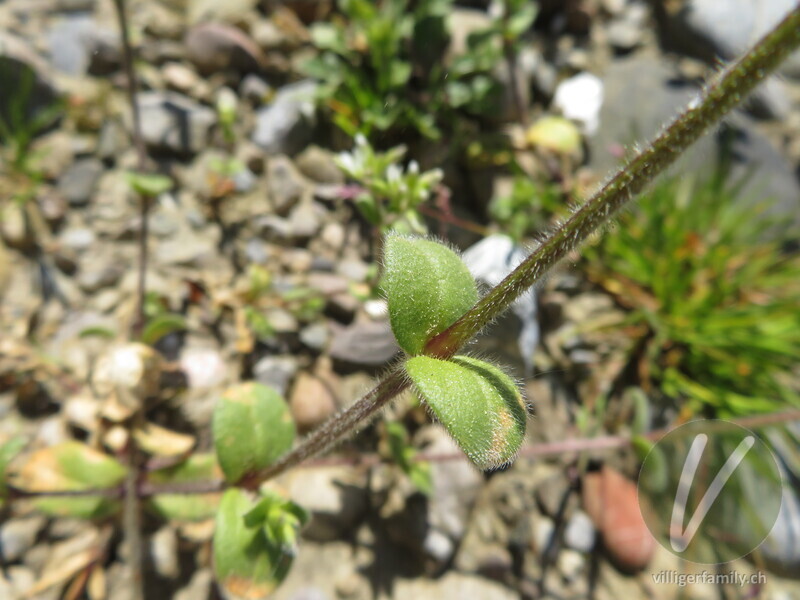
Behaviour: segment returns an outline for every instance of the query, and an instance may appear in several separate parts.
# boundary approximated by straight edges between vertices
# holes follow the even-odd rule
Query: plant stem
[[[401,367],[396,369],[363,397],[325,423],[303,440],[301,444],[268,467],[247,477],[247,482],[253,487],[288,470],[329,447],[354,430],[360,424],[365,424],[382,407],[395,396],[409,387],[410,383],[404,371]]]
[[[619,435],[588,438],[573,438],[555,442],[547,442],[528,445],[521,448],[518,459],[535,458],[572,453],[620,449],[630,446],[632,441],[631,437]],[[138,498],[146,498],[160,494],[197,495],[202,494],[219,493],[227,488],[228,484],[220,479],[210,480],[162,483],[156,484],[145,481],[139,483],[137,492]],[[28,491],[8,486],[8,497],[11,501],[46,497],[75,497],[98,496],[109,498],[119,498],[125,495],[125,484],[110,488],[79,490],[39,491]],[[750,429],[758,429],[771,426],[779,426],[786,423],[800,420],[800,408],[787,411],[732,419],[731,423]],[[310,467],[343,466],[375,466],[386,460],[382,457],[372,454],[354,458],[342,457],[328,457],[306,462],[303,466]],[[411,459],[415,462],[444,462],[466,459],[463,452],[436,453],[432,452],[419,452]],[[669,427],[649,432],[640,436],[652,442],[657,442],[664,436],[674,430]]]
[[[141,116],[137,101],[138,89],[138,81],[135,73],[133,52],[128,27],[125,0],[114,0],[121,35],[123,52],[123,63],[127,81],[127,92],[132,118],[132,139],[137,155],[137,169],[141,172],[145,172],[148,164],[147,152],[141,128]],[[137,311],[132,328],[132,338],[139,339],[144,325],[144,304],[146,288],[146,274],[148,259],[147,243],[148,235],[148,219],[149,207],[152,199],[145,196],[140,196],[140,212],[141,226],[139,238],[139,251],[137,293]]]
[[[431,339],[424,353],[439,358],[450,358],[469,340],[503,312],[524,292],[542,278],[545,273],[585,240],[593,232],[610,221],[615,214],[659,174],[676,161],[689,146],[740,102],[800,44],[800,7],[794,10],[771,32],[761,40],[745,55],[722,72],[716,81],[707,86],[701,95],[650,144],[622,168],[567,221],[550,236],[517,268],[450,327]]]
[[[516,299],[594,231],[609,222],[614,215],[707,130],[737,105],[795,49],[800,45],[800,5],[739,60],[723,71],[717,81],[707,86],[699,98],[649,145],[620,170],[562,226],[557,230],[505,279],[451,326],[428,342],[425,353],[433,357],[450,358],[466,343],[512,304]],[[301,444],[270,467],[252,475],[246,483],[253,486],[286,471],[335,443],[356,428],[361,421],[371,416],[395,395],[410,385],[399,368],[348,409],[333,417],[305,439]]]
[[[133,433],[136,424],[143,422],[143,414],[139,413],[128,426],[129,441],[127,450],[128,470],[124,484],[123,527],[124,536],[128,546],[128,562],[132,600],[144,600],[143,577],[143,541],[141,508],[138,492],[140,473],[140,453]],[[124,67],[127,81],[128,95],[132,118],[132,140],[137,153],[138,170],[143,173],[147,167],[147,154],[141,127],[141,118],[137,100],[138,84],[134,67],[133,51],[129,35],[125,0],[114,0],[122,42]],[[148,215],[151,198],[140,195],[140,219],[139,250],[137,296],[137,311],[131,331],[133,339],[140,339],[144,324],[144,303],[146,288],[148,221]]]

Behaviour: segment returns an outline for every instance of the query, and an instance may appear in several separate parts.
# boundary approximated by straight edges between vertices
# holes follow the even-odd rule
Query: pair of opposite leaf
[[[384,262],[385,274],[382,283],[388,302],[391,327],[399,345],[409,356],[405,363],[405,369],[419,395],[471,460],[482,470],[494,469],[512,461],[524,440],[527,413],[526,405],[513,380],[496,366],[468,356],[458,356],[445,360],[424,355],[424,350],[430,339],[450,326],[478,301],[478,292],[475,282],[466,266],[454,252],[442,244],[424,239],[391,234],[386,237]]]

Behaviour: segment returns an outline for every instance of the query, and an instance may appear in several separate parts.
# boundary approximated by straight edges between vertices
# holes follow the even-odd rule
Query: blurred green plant
[[[623,327],[636,330],[641,341],[631,359],[641,361],[637,371],[650,380],[641,383],[661,389],[663,394],[679,403],[685,400],[685,417],[698,412],[728,417],[780,410],[799,403],[800,396],[795,373],[800,347],[800,253],[787,251],[776,219],[765,214],[767,203],[745,209],[737,198],[737,186],[728,184],[722,176],[700,184],[690,176],[660,184],[642,198],[637,208],[621,217],[614,235],[605,236],[585,252],[586,267],[591,277],[632,310]]]
[[[421,173],[416,161],[411,160],[405,170],[398,164],[406,152],[405,146],[399,146],[384,152],[376,152],[364,136],[357,133],[353,151],[340,153],[337,158],[337,163],[347,176],[359,184],[361,188],[354,201],[364,217],[382,233],[392,230],[407,233],[423,233],[427,231],[421,216],[417,208],[430,197],[444,176],[439,168]]]
[[[493,197],[489,205],[489,216],[499,225],[502,232],[510,237],[518,244],[530,237],[546,230],[551,223],[554,217],[563,217],[568,208],[563,192],[557,184],[539,181],[525,176],[515,176],[509,193]]]
[[[65,108],[64,102],[57,98],[43,108],[32,111],[34,94],[39,93],[39,97],[47,97],[37,89],[37,80],[33,71],[21,64],[16,69],[8,63],[5,70],[0,71],[0,89],[7,90],[3,92],[5,111],[0,113],[0,198],[8,198],[18,203],[22,203],[34,197],[44,178],[42,167],[41,153],[34,151],[33,144],[35,137],[60,118]]]
[[[522,33],[530,27],[536,14],[536,5],[530,1],[508,0],[487,28],[468,35],[466,52],[456,56],[445,56],[451,38],[447,22],[454,0],[382,0],[341,0],[337,3],[342,15],[328,22],[315,24],[312,29],[312,40],[320,53],[305,65],[306,72],[322,82],[318,95],[320,102],[332,111],[334,123],[350,136],[395,130],[411,129],[429,139],[438,139],[444,130],[453,131],[455,110],[476,116],[492,115],[500,98],[501,87],[492,71],[503,58],[513,52]]]
[[[430,463],[425,461],[414,460],[418,453],[410,441],[408,432],[403,424],[397,421],[385,421],[385,427],[388,452],[393,462],[400,468],[419,491],[428,497],[433,494],[433,484]]]

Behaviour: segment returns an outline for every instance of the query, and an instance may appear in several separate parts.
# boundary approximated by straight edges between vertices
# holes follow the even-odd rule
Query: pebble
[[[564,532],[564,541],[567,546],[575,550],[588,553],[592,551],[595,541],[595,529],[591,520],[587,514],[580,510],[576,510],[567,523]]]
[[[263,384],[271,386],[281,393],[281,395],[286,396],[289,383],[297,371],[299,367],[297,359],[292,356],[267,356],[257,361],[253,368],[253,375],[256,381]]]
[[[88,249],[95,243],[96,237],[94,231],[88,228],[70,228],[62,231],[59,236],[59,240],[62,246],[71,250],[78,252],[82,252]]]
[[[269,154],[295,154],[304,148],[310,139],[315,112],[314,96],[318,84],[312,80],[304,80],[279,88],[271,104],[258,110],[256,114],[256,125],[252,138],[253,142]]]
[[[211,128],[216,122],[216,116],[213,110],[200,104],[188,97],[175,92],[146,91],[140,93],[138,101],[141,113],[142,125],[142,134],[146,143],[152,150],[173,152],[180,155],[195,154],[206,147]]]
[[[178,553],[178,538],[175,529],[168,525],[162,527],[151,536],[150,541],[150,552],[156,572],[161,576],[170,579],[175,579],[180,573],[180,569]]]
[[[348,467],[334,467],[327,466],[297,469],[289,473],[281,482],[291,499],[299,503],[311,514],[311,519],[302,532],[306,539],[318,541],[327,541],[351,535],[367,511],[366,471],[358,471]]]
[[[344,244],[346,235],[345,227],[340,223],[336,221],[330,221],[324,225],[320,234],[319,239],[331,250],[335,252],[340,251]]]
[[[555,90],[553,105],[562,112],[564,117],[580,122],[588,135],[592,135],[598,130],[600,109],[603,105],[603,82],[596,76],[587,72],[583,72],[561,82]]]
[[[211,348],[196,347],[196,348],[187,347],[181,352],[180,361],[180,367],[187,377],[188,387],[192,389],[207,389],[221,385],[226,379],[228,370],[223,357],[218,350]]]
[[[300,433],[311,431],[320,425],[336,412],[337,408],[335,399],[328,386],[325,382],[310,374],[302,372],[296,378],[291,391],[289,402],[291,412]]]
[[[187,21],[192,24],[207,21],[230,21],[234,22],[240,20],[252,10],[257,4],[259,0],[225,0],[223,3],[218,0],[189,0],[185,1],[186,9]]]
[[[204,23],[193,27],[187,32],[184,41],[188,58],[195,66],[202,75],[210,75],[220,71],[229,70],[241,73],[256,72],[266,68],[267,60],[263,53],[250,37],[238,28],[221,23]]]
[[[0,543],[2,544],[3,558],[7,561],[14,562],[20,560],[27,551],[33,547],[39,533],[47,522],[46,518],[42,515],[34,515],[34,516],[19,518],[14,518],[5,522],[0,529]]]
[[[392,359],[399,350],[388,322],[357,321],[346,327],[336,324],[332,324],[332,341],[329,351],[333,359],[355,366],[380,366]]]
[[[179,92],[188,93],[197,83],[199,79],[198,75],[192,69],[185,65],[177,62],[169,62],[163,66],[161,70],[164,81],[168,87]]]
[[[239,95],[243,98],[251,102],[257,106],[265,103],[273,91],[271,86],[263,79],[257,75],[253,74],[248,74],[243,78],[239,88]]]
[[[316,145],[310,145],[295,158],[295,163],[300,172],[314,182],[325,184],[335,184],[342,185],[346,182],[342,171],[335,162],[333,153]]]
[[[288,219],[292,237],[295,243],[302,244],[306,243],[317,234],[322,224],[322,220],[326,212],[324,208],[319,204],[307,197],[296,205],[292,210]]]
[[[299,334],[300,341],[307,347],[318,352],[322,352],[330,341],[330,332],[326,323],[322,321],[318,321],[307,326],[302,329]]]
[[[86,205],[90,200],[100,177],[104,170],[104,166],[101,161],[95,158],[78,159],[67,169],[58,182],[58,190],[72,207],[80,207]]]
[[[288,156],[280,155],[272,158],[267,165],[267,179],[268,191],[275,213],[281,216],[287,216],[306,190],[307,184]]]

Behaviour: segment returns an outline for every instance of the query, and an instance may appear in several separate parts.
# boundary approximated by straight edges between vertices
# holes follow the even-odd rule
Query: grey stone
[[[257,179],[254,173],[246,167],[244,169],[238,170],[230,176],[235,186],[236,192],[245,193],[250,191],[256,186]]]
[[[254,220],[255,227],[260,236],[266,239],[276,242],[287,242],[291,240],[292,229],[287,219],[273,215],[265,215]]]
[[[268,356],[259,360],[253,368],[253,374],[256,381],[263,384],[273,387],[283,395],[286,396],[289,383],[297,371],[299,367],[297,360],[291,356]]]
[[[250,238],[245,245],[245,253],[249,262],[262,265],[266,263],[269,257],[269,251],[266,245],[260,240],[256,238]]]
[[[354,282],[361,282],[365,281],[369,273],[369,266],[362,260],[354,258],[341,260],[336,269],[339,274]]]
[[[332,342],[329,350],[331,358],[353,366],[379,366],[384,364],[394,357],[399,350],[388,322],[358,321],[345,328],[332,322]]]
[[[11,519],[5,522],[0,529],[0,538],[4,559],[11,562],[18,561],[34,544],[39,533],[46,523],[46,518],[40,514],[35,516]]]
[[[81,269],[77,279],[78,284],[85,293],[92,293],[116,285],[123,275],[123,269],[122,264],[118,261],[102,266],[97,263],[97,258],[89,258],[89,261],[82,261],[86,264]]]
[[[47,33],[51,61],[56,69],[73,76],[86,73],[89,62],[89,39],[96,25],[91,14],[79,13],[65,15],[54,22]]]
[[[330,336],[329,328],[325,322],[320,321],[311,324],[303,328],[299,334],[299,338],[302,343],[309,348],[316,351],[321,352],[329,342]]]
[[[170,579],[176,578],[180,573],[178,555],[178,539],[177,534],[174,528],[166,525],[153,534],[150,540],[150,552],[156,572],[161,576]]]
[[[72,76],[79,76],[91,72],[97,75],[107,74],[119,66],[121,57],[117,35],[112,31],[100,28],[91,12],[71,12],[60,17],[51,25],[46,35],[52,64],[58,70]]]
[[[199,265],[203,262],[213,257],[216,253],[215,241],[207,233],[203,235],[182,231],[175,237],[161,241],[156,250],[155,256],[159,262],[165,265]]]
[[[727,60],[737,57],[765,34],[796,6],[795,0],[730,0],[723,2],[712,0],[690,0],[682,4],[681,9],[671,14],[662,14],[662,32],[667,43],[681,51],[702,58],[713,65],[719,58]],[[800,52],[794,52],[780,67],[779,72],[790,77],[800,77]]]
[[[299,503],[311,514],[311,520],[303,531],[303,537],[317,541],[326,541],[349,535],[364,516],[367,508],[367,496],[365,471],[360,473],[348,467],[325,467],[298,469],[288,475],[284,483],[290,498]]]
[[[643,40],[643,34],[646,30],[646,21],[650,12],[644,3],[632,3],[627,8],[620,16],[612,20],[609,24],[607,30],[608,41],[615,49],[623,51],[628,51],[632,50],[641,44]]]
[[[564,541],[567,547],[582,552],[591,552],[594,546],[596,534],[594,526],[587,513],[577,509],[567,522],[564,532]]]
[[[253,142],[270,154],[294,154],[303,149],[310,139],[314,122],[314,97],[318,84],[312,80],[302,80],[279,89],[270,105],[259,109],[256,115],[256,125],[252,138]]]
[[[280,154],[271,159],[267,166],[267,183],[269,196],[275,213],[282,216],[286,216],[302,196],[307,187],[305,180],[288,157]]]
[[[88,228],[70,228],[62,231],[59,236],[60,243],[65,247],[78,252],[84,251],[92,246],[96,239],[94,232]]]
[[[298,203],[294,208],[289,216],[288,220],[292,236],[296,243],[304,243],[316,235],[320,228],[325,211],[323,207],[309,198]]]
[[[184,40],[187,56],[201,74],[208,75],[221,71],[230,70],[241,73],[262,71],[266,66],[267,60],[260,48],[241,30],[235,27],[220,23],[206,23],[192,27],[188,32]]]
[[[211,127],[216,123],[216,116],[213,110],[199,104],[186,96],[173,92],[162,92],[151,91],[140,93],[138,100],[142,121],[142,133],[146,143],[152,150],[173,152],[181,155],[195,154],[206,147]]]
[[[600,115],[600,128],[589,141],[592,169],[603,174],[617,166],[626,146],[655,136],[665,124],[698,95],[697,88],[676,78],[676,73],[664,63],[649,57],[635,55],[629,58],[614,61],[604,76],[604,100]],[[734,113],[727,118],[715,135],[702,137],[684,154],[668,172],[675,176],[690,173],[698,175],[701,181],[713,176],[725,156],[731,160],[731,180],[744,180],[739,194],[743,211],[766,198],[775,201],[768,212],[772,216],[785,217],[785,227],[800,225],[800,186],[791,167],[765,136],[759,133],[750,119],[740,113]]]
[[[243,78],[239,88],[239,95],[256,105],[263,104],[272,91],[272,87],[260,77],[254,74],[248,74]]]
[[[218,0],[187,0],[186,5],[187,21],[193,24],[205,21],[238,21],[258,4],[258,0],[227,0],[223,3]]]
[[[391,598],[398,600],[405,600],[409,598],[447,600],[462,600],[466,598],[479,598],[483,600],[516,600],[520,595],[509,588],[476,575],[450,571],[440,578],[434,579],[421,578],[409,579],[398,578],[394,583]]]
[[[77,207],[86,205],[90,200],[100,177],[105,169],[100,160],[93,158],[79,159],[69,167],[59,180],[58,185],[59,192],[64,196],[70,206]]]
[[[335,162],[333,153],[318,146],[314,145],[310,145],[295,158],[295,163],[300,172],[314,182],[326,184],[344,184],[345,180],[344,174]]]
[[[116,161],[121,153],[130,146],[129,138],[122,123],[117,119],[110,118],[105,120],[102,125],[98,137],[97,146],[95,152],[98,157],[105,161]]]

